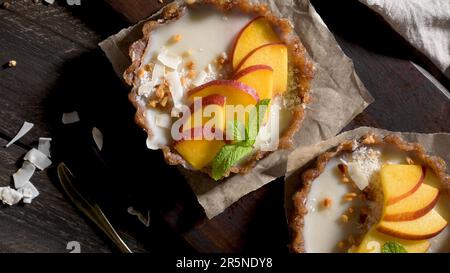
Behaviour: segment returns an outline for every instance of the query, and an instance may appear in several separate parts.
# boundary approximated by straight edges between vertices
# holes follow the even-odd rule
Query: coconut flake
[[[151,226],[150,225],[150,212],[148,209],[147,213],[147,217],[146,217],[140,212],[136,210],[131,206],[129,207],[128,207],[127,211],[130,215],[137,216],[138,220],[147,227]]]
[[[182,62],[182,58],[180,56],[176,56],[168,53],[168,51],[162,51],[162,52],[158,54],[157,59],[164,65],[172,69],[176,70],[181,63]]]
[[[17,141],[30,131],[33,128],[34,124],[25,121],[22,126],[18,133],[16,135],[5,147],[7,148],[11,145]]]
[[[48,157],[50,158],[51,157],[50,152],[50,143],[52,140],[53,139],[49,138],[40,137],[39,139],[38,150],[40,151]]]
[[[184,95],[184,91],[180,80],[180,76],[178,72],[174,71],[173,71],[169,73],[168,73],[166,77],[172,97],[174,103],[174,107],[178,108],[182,103],[182,100]]]
[[[63,112],[62,119],[62,123],[65,124],[70,124],[79,122],[80,120],[79,116],[77,111],[72,111],[74,112],[64,113]]]
[[[36,187],[30,182],[28,181],[24,186],[18,189],[18,191],[23,197],[23,202],[28,204],[32,202],[32,200],[38,196],[40,194]]]
[[[156,63],[153,68],[152,75],[152,81],[154,85],[161,83],[161,78],[164,77],[165,73],[165,67],[159,63]]]
[[[198,86],[202,85],[205,81],[208,75],[208,73],[206,73],[203,69],[198,75],[192,82],[193,85],[197,87]]]
[[[137,90],[138,95],[143,96],[141,95],[148,96],[150,94],[153,89],[154,86],[153,81],[151,82],[145,83],[139,86],[138,91]]]
[[[16,189],[22,187],[30,180],[34,173],[36,168],[33,164],[28,161],[24,161],[21,168],[15,173],[13,174],[14,186]]]
[[[163,128],[170,128],[170,126],[172,123],[171,115],[163,113],[165,114],[157,114],[155,118],[155,124],[160,127]]]
[[[92,134],[94,141],[96,144],[99,150],[101,151],[103,147],[103,134],[98,128],[94,127],[93,126],[92,133]]]
[[[0,187],[0,200],[4,203],[10,206],[14,205],[18,203],[22,200],[23,196],[21,193],[15,190],[10,187]]]
[[[51,161],[47,156],[38,150],[34,148],[33,148],[25,155],[24,160],[28,160],[30,162],[39,169],[42,170],[43,170],[50,166],[52,162]]]
[[[374,174],[380,170],[381,166],[380,156],[381,156],[380,152],[372,149],[368,149],[365,147],[360,147],[352,153],[351,157],[351,161],[346,164],[348,169],[348,173],[350,177],[355,184],[360,190],[364,190],[369,184]]]

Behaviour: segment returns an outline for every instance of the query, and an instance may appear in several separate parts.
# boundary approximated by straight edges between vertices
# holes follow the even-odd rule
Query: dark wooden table
[[[144,133],[132,123],[133,111],[126,98],[128,90],[115,75],[109,63],[98,48],[97,43],[133,22],[149,15],[162,6],[155,0],[81,0],[81,6],[68,6],[65,0],[52,5],[35,3],[31,0],[12,1],[9,9],[0,9],[0,65],[14,58],[18,63],[15,68],[0,68],[0,187],[11,184],[11,176],[21,164],[21,159],[28,149],[36,146],[38,137],[48,136],[53,138],[52,157],[53,162],[65,161],[76,174],[81,187],[86,188],[100,204],[133,250],[140,252],[285,252],[288,238],[283,206],[283,180],[279,179],[242,199],[214,219],[207,221],[189,188],[174,168],[165,165],[160,154],[143,149]],[[341,1],[312,0],[314,5],[334,34],[341,47],[354,61],[357,72],[376,100],[365,112],[357,117],[346,129],[367,125],[392,130],[426,132],[450,132],[450,102],[448,96],[411,64],[411,60],[430,71],[445,88],[450,88],[449,80],[442,76],[435,67],[394,32],[376,15],[355,0]],[[32,180],[42,194],[32,204],[0,208],[0,252],[68,252],[66,246],[69,241],[80,241],[82,252],[110,252],[116,250],[94,226],[74,209],[61,192],[52,166],[48,171],[36,173]],[[15,134],[25,120],[35,123],[33,130],[9,149],[3,147]],[[125,211],[130,205],[143,211],[151,210],[151,225],[148,229]],[[102,153],[96,150],[90,135],[92,126],[100,128],[106,137]],[[80,113],[81,122],[73,125],[61,125],[61,114],[75,109]]]

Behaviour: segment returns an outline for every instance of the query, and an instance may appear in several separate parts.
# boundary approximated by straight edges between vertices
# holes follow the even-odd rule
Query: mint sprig
[[[407,251],[404,247],[404,246],[397,242],[393,241],[389,241],[384,244],[381,249],[381,253],[407,253]]]
[[[233,138],[236,142],[232,144],[228,144],[222,147],[215,157],[212,164],[212,178],[217,181],[222,178],[229,169],[252,152],[254,143],[255,143],[262,121],[263,122],[265,114],[270,103],[270,99],[265,99],[258,102],[249,114],[247,126],[245,126],[245,138],[242,137],[242,125],[239,121],[235,120],[230,128],[232,128],[232,132]]]

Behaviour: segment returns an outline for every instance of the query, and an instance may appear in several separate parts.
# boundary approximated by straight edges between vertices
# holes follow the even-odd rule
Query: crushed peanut
[[[347,223],[349,221],[349,217],[345,214],[341,215],[340,219],[343,223]]]
[[[332,200],[329,198],[325,198],[322,203],[322,204],[324,208],[328,208],[331,207],[332,203]]]
[[[182,57],[186,57],[184,58],[191,56],[193,53],[194,52],[190,49],[182,53]]]
[[[185,0],[185,3],[189,5],[191,5],[195,3],[197,1],[195,0]]]
[[[350,181],[348,177],[344,176],[341,178],[341,181],[344,183],[349,183]]]
[[[374,144],[376,141],[374,135],[370,134],[371,135],[367,135],[363,140],[362,143],[365,144]]]
[[[158,3],[163,4],[165,2],[162,0],[157,0]]]
[[[160,103],[162,107],[166,107],[168,101],[168,97],[167,96],[163,98]]]
[[[152,63],[148,64],[147,64],[144,66],[144,70],[148,72],[152,72],[154,67],[154,64]]]
[[[10,60],[8,63],[8,67],[15,67],[17,65],[17,61],[15,60]]]
[[[356,193],[347,193],[348,194],[345,194],[343,199],[345,200],[343,201],[353,201],[354,198],[358,196]]]
[[[196,77],[196,73],[195,70],[191,69],[193,70],[189,70],[187,74],[187,77],[190,79],[194,79]]]
[[[354,212],[354,208],[350,207],[349,207],[347,211],[348,211],[349,214],[352,214]]]
[[[343,249],[345,246],[345,242],[344,241],[340,241],[337,246],[341,249]]]
[[[139,69],[137,74],[139,78],[143,78],[145,75],[146,71],[143,69]]]
[[[180,34],[176,34],[172,36],[171,41],[172,43],[176,43],[180,41],[181,41],[182,37],[182,35]]]
[[[185,66],[188,70],[192,70],[195,69],[195,63],[192,61],[188,61],[190,62],[187,62]]]
[[[156,108],[157,102],[156,100],[151,100],[148,102],[148,106],[153,107],[151,108]]]

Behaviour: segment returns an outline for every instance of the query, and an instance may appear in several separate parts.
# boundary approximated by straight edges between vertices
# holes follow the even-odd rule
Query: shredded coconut
[[[378,151],[364,147],[360,147],[354,151],[351,155],[350,159],[347,159],[348,174],[353,181],[360,190],[364,190],[369,184],[371,180],[374,173],[378,172],[381,167],[380,157],[381,155],[380,151]]]

